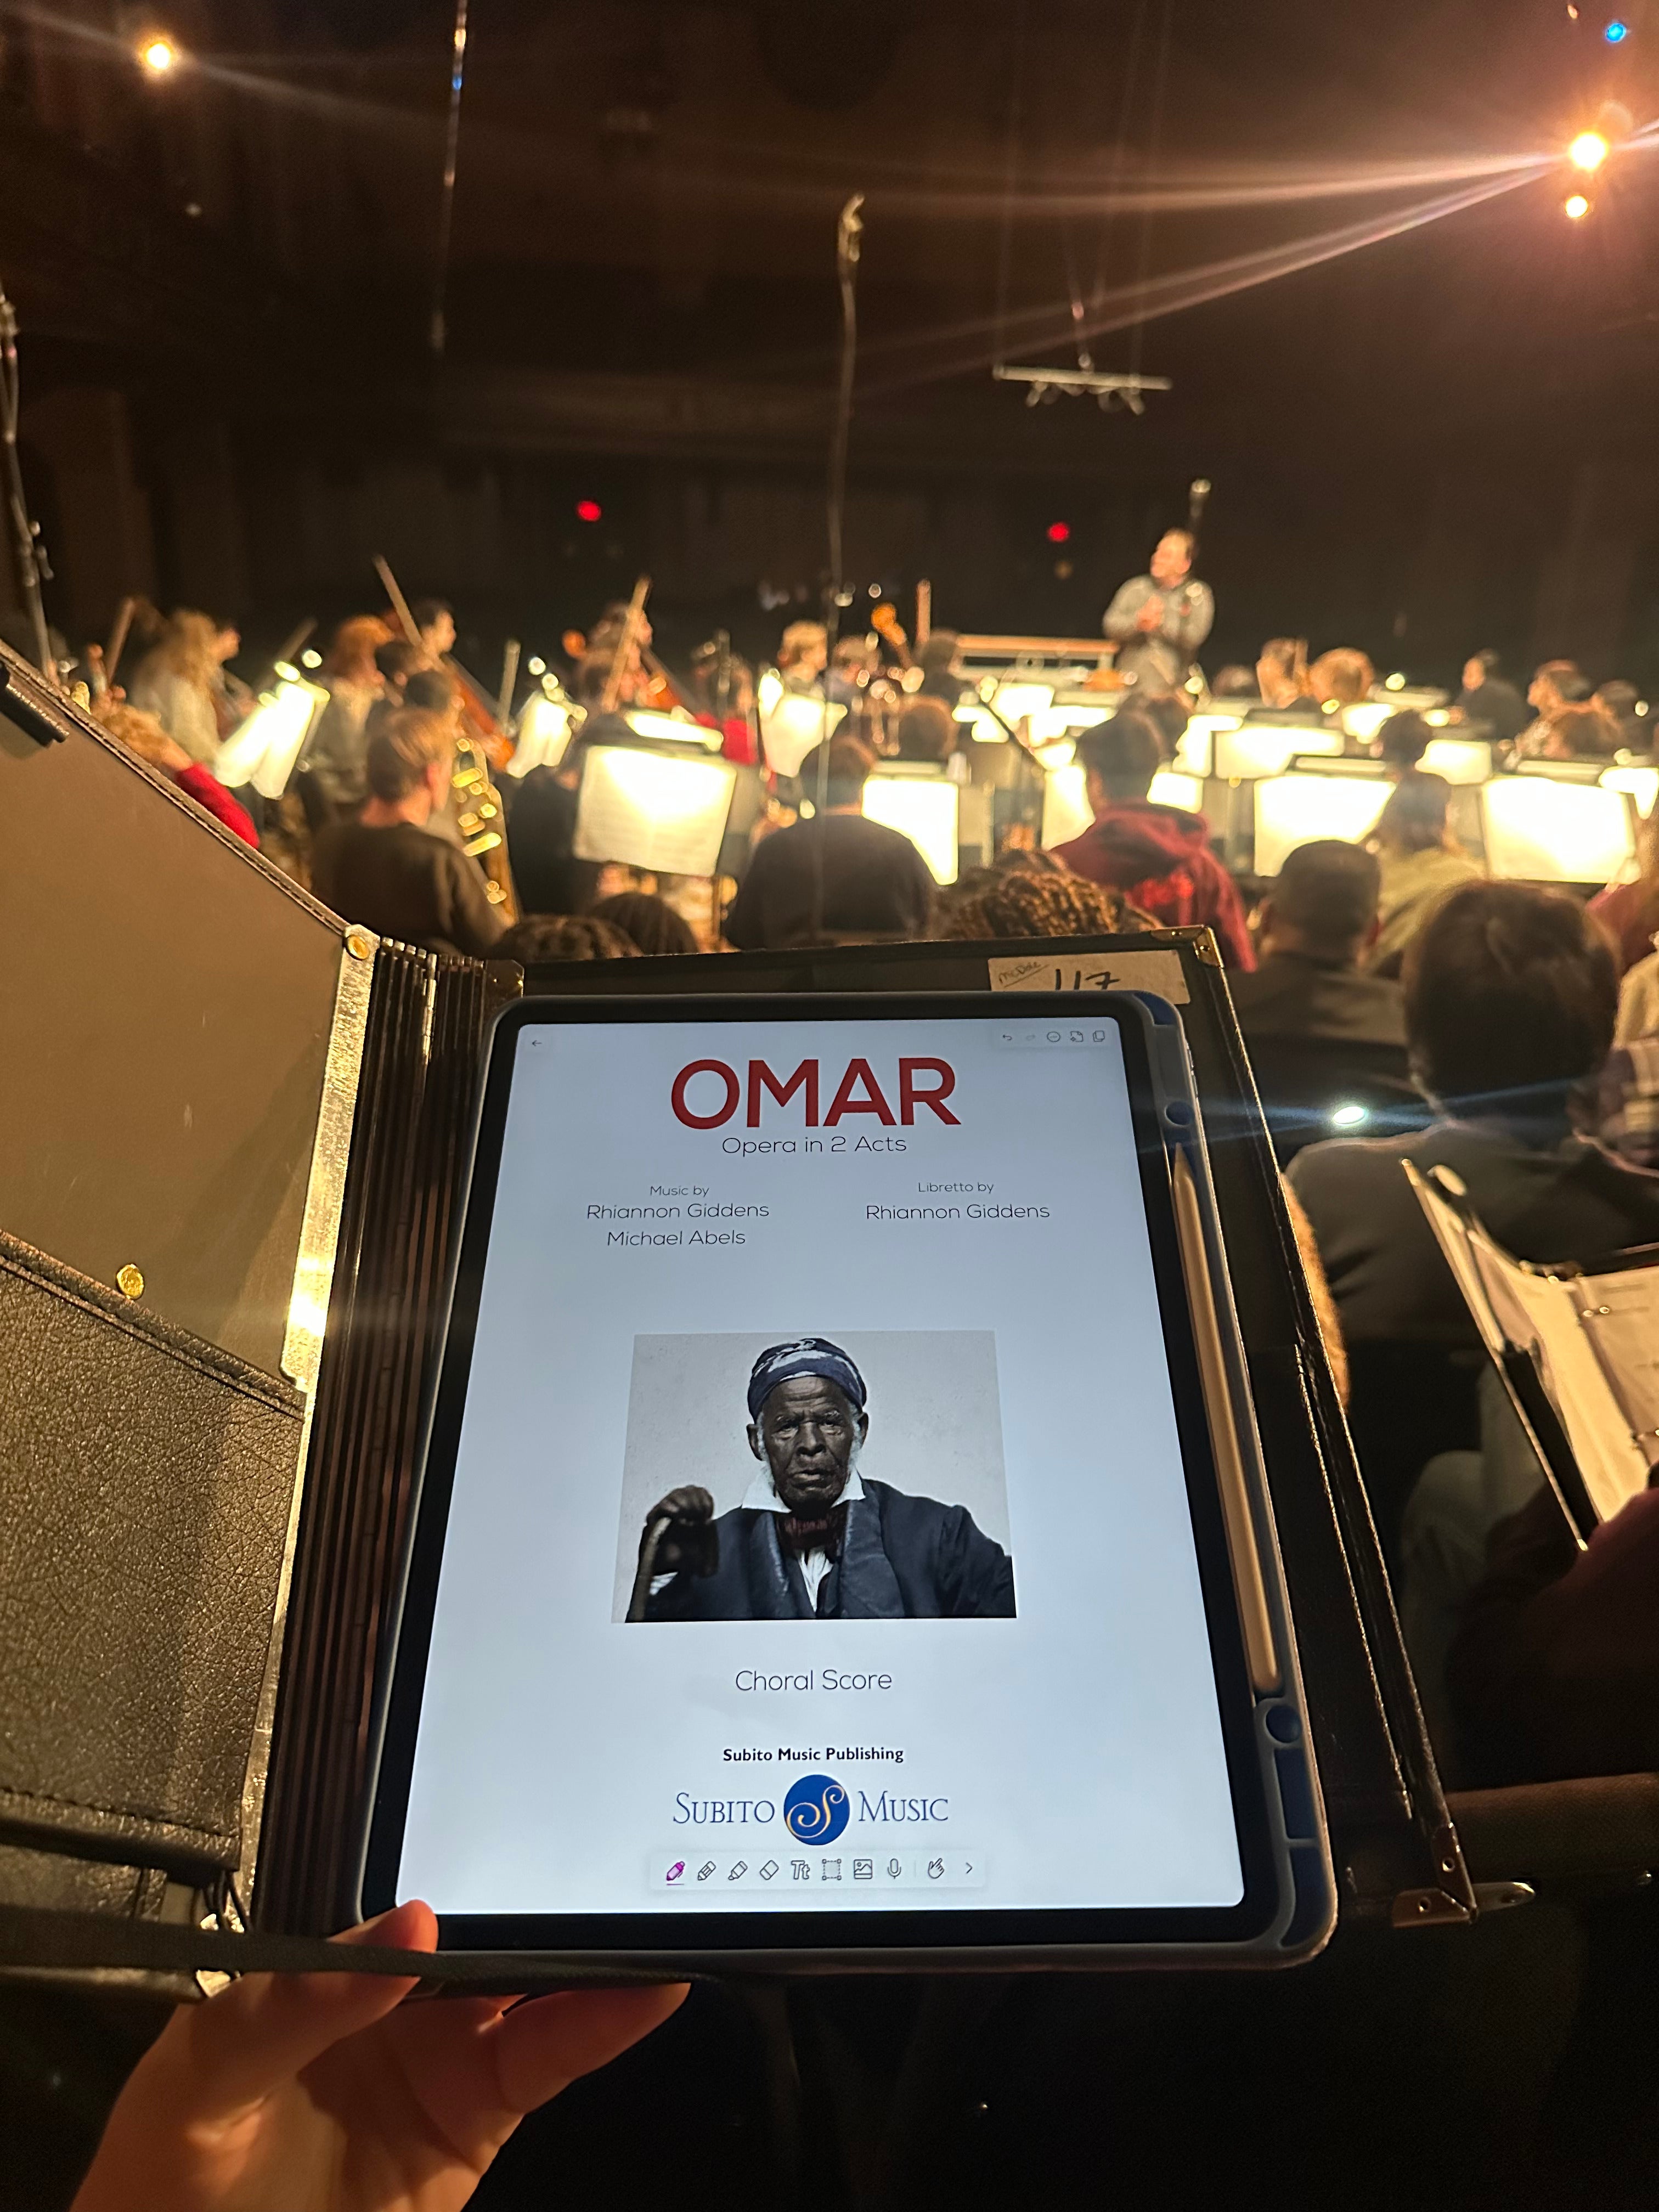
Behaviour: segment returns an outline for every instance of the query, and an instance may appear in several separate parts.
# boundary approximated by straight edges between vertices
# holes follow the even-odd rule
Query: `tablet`
[[[1306,1956],[1329,1932],[1333,1893],[1322,1815],[1182,1037],[1171,1007],[1092,992],[1082,1012],[1042,995],[705,1000],[533,1000],[510,1009],[495,1030],[438,1393],[386,1698],[362,1889],[365,1912],[420,1894],[437,1910],[445,1947],[858,1967]]]

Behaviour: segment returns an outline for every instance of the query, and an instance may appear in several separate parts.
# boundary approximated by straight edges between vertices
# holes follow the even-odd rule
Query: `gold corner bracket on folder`
[[[1259,1695],[1279,1687],[1283,1676],[1261,1564],[1247,1480],[1226,1368],[1196,1185],[1184,1150],[1176,1149],[1172,1167],[1172,1188],[1189,1307],[1200,1367],[1232,1573],[1252,1686]]]

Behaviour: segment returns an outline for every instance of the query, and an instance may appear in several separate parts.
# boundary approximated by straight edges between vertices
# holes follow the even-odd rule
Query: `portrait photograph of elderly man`
[[[948,1396],[952,1358],[966,1371],[957,1406],[975,1383],[990,1391],[989,1418],[963,1413],[963,1449],[954,1450],[943,1413],[928,1422],[915,1403],[884,1428],[859,1364],[843,1346],[816,1335],[770,1344],[754,1359],[746,1386],[746,1425],[733,1419],[718,1448],[733,1457],[745,1447],[753,1464],[739,1504],[719,1512],[712,1487],[688,1480],[665,1489],[630,1524],[636,1550],[626,1613],[628,1621],[875,1620],[1013,1617],[1016,1608],[1010,1552],[979,1525],[967,1503],[944,1501],[873,1477],[860,1464],[874,1428],[878,1465],[911,1462],[931,1430],[928,1474],[936,1487],[979,1492],[1006,1523],[990,1337],[892,1337],[891,1346],[944,1346],[943,1351],[893,1354],[895,1375],[908,1364],[942,1399]]]

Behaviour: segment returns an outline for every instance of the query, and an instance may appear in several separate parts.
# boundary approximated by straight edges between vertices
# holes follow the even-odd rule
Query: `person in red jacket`
[[[164,775],[237,837],[258,849],[258,837],[254,823],[244,807],[204,766],[191,761],[185,750],[168,736],[157,718],[122,701],[111,698],[94,710],[101,726]]]
[[[1146,794],[1163,758],[1159,734],[1151,721],[1134,708],[1127,708],[1078,738],[1076,757],[1085,771],[1085,793],[1095,822],[1083,835],[1054,848],[1056,857],[1080,877],[1123,890],[1131,904],[1149,915],[1163,927],[1206,923],[1214,931],[1226,967],[1249,971],[1256,965],[1241,901],[1231,878],[1209,850],[1207,827],[1201,817],[1185,810],[1150,802]]]

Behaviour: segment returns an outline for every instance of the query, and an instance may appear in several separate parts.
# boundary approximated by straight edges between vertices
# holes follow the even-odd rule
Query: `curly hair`
[[[492,949],[490,957],[515,961],[526,968],[558,962],[602,960],[643,957],[633,939],[612,923],[592,916],[528,915],[509,928]]]
[[[1041,939],[1133,933],[1156,926],[1131,905],[1120,890],[1096,884],[1060,867],[1022,864],[981,871],[940,902],[938,935],[949,939]]]

